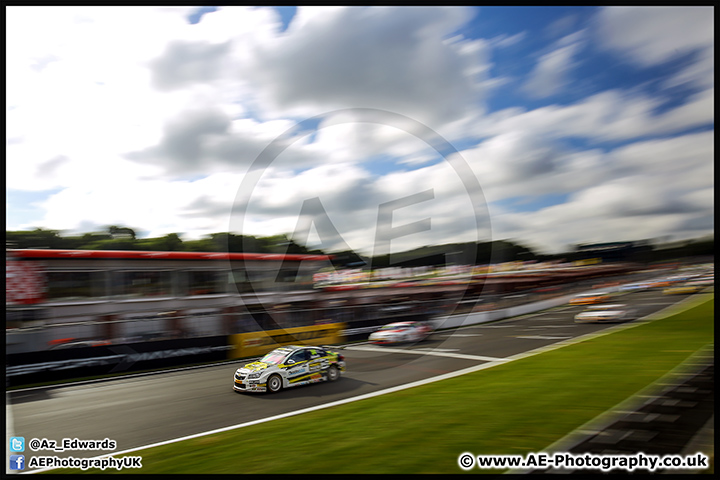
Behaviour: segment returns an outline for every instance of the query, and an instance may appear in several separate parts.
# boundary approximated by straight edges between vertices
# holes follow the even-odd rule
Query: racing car
[[[578,314],[574,317],[576,323],[609,323],[624,322],[633,320],[638,317],[636,310],[625,305],[621,304],[615,304],[611,305],[605,304],[600,305],[594,305],[589,307],[584,311]]]
[[[596,304],[601,303],[606,301],[610,298],[608,292],[594,292],[588,293],[580,294],[571,299],[569,303],[571,305],[583,305]]]
[[[663,294],[691,294],[700,292],[703,289],[704,285],[700,283],[694,282],[688,282],[682,285],[670,286],[663,290]]]
[[[387,324],[369,335],[369,342],[376,344],[385,344],[409,342],[420,341],[426,339],[432,332],[430,325],[424,322],[414,321],[404,321]]]
[[[331,382],[337,380],[346,369],[344,356],[325,347],[292,345],[280,347],[268,353],[260,361],[251,362],[236,370],[233,380],[233,389],[237,392],[266,392],[275,393],[285,388],[327,381]]]

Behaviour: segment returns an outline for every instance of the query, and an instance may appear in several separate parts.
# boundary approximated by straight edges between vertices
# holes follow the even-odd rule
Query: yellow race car
[[[337,380],[346,369],[344,356],[325,347],[311,346],[295,346],[280,347],[270,352],[258,361],[249,363],[236,370],[233,379],[233,389],[238,392],[268,392],[275,393],[285,388],[327,381],[331,382]]]
[[[693,284],[688,283],[688,284],[673,286],[668,287],[663,290],[663,294],[693,294],[699,292],[703,288],[701,285]]]

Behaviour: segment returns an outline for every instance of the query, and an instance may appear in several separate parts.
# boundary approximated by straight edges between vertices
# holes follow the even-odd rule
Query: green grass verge
[[[288,418],[131,453],[142,457],[142,470],[123,470],[122,473],[167,474],[274,473],[462,473],[457,464],[458,454],[468,451],[474,454],[523,454],[540,451],[580,426],[651,384],[713,340],[714,302],[713,298],[675,315],[531,357],[436,383]],[[55,473],[80,473],[80,470],[60,469]]]

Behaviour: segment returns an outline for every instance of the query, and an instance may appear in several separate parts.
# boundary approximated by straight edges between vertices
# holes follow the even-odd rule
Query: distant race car
[[[666,279],[659,279],[661,280],[656,280],[650,283],[648,287],[655,289],[663,289],[668,288],[676,284],[678,280]]]
[[[608,301],[610,297],[608,293],[604,292],[595,292],[591,293],[587,293],[578,295],[570,300],[569,305],[580,305],[597,304],[602,303]]]
[[[622,304],[602,304],[600,305],[594,305],[589,307],[584,311],[578,314],[574,317],[576,323],[613,323],[630,321],[637,318],[637,312],[635,309]]]
[[[346,369],[344,356],[325,347],[309,346],[284,346],[271,351],[258,361],[247,364],[237,369],[234,375],[233,389],[238,392],[269,392],[274,393],[286,388],[325,381],[331,382],[337,380]]]
[[[693,279],[691,283],[694,284],[699,285],[703,287],[714,285],[714,277],[712,276],[702,276],[695,279]]]
[[[369,342],[376,344],[386,344],[410,342],[420,341],[426,339],[432,332],[432,328],[428,323],[417,321],[404,321],[387,324],[369,335]]]
[[[637,282],[620,286],[619,290],[629,292],[638,291],[642,291],[646,290],[650,288],[650,284],[647,282]]]
[[[702,290],[704,286],[697,284],[687,283],[683,285],[669,286],[663,290],[663,294],[691,294],[696,293]]]

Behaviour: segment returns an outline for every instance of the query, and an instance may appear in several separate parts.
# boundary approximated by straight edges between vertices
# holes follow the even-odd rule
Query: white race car
[[[637,311],[634,309],[622,304],[615,304],[611,305],[605,304],[595,305],[589,307],[584,311],[578,314],[574,317],[576,323],[611,323],[631,321],[637,318]]]
[[[627,284],[620,286],[619,291],[633,292],[638,291],[644,291],[650,289],[650,283],[646,282],[637,282],[635,283]]]
[[[309,346],[284,346],[276,349],[265,355],[261,360],[247,364],[235,371],[233,382],[233,389],[238,392],[269,392],[274,393],[286,388],[325,381],[336,381],[346,369],[344,356],[325,347]]]
[[[417,321],[404,321],[387,324],[369,335],[369,342],[376,344],[385,344],[411,342],[421,341],[427,338],[432,332],[432,328],[428,323]]]

